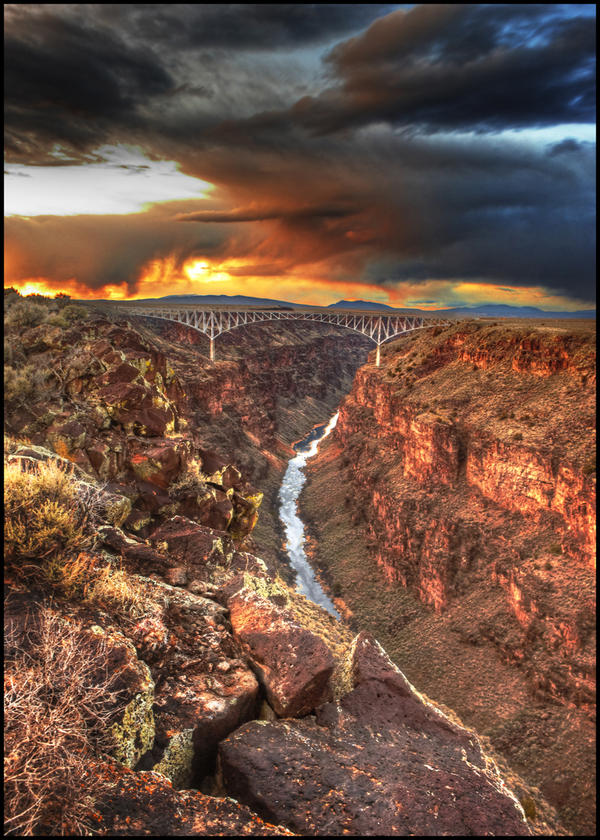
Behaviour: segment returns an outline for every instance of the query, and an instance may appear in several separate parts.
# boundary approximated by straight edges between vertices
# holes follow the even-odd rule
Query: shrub
[[[5,687],[4,704],[5,726],[5,832],[9,835],[83,835],[91,833],[93,812],[108,790],[107,782],[98,774],[91,776],[95,757],[111,749],[109,725],[118,706],[124,703],[116,689],[118,673],[109,673],[106,643],[102,637],[93,637],[43,608],[29,623],[29,630],[20,637],[9,622],[9,631],[5,636]]]
[[[68,304],[62,308],[60,313],[61,317],[71,323],[88,318],[88,311],[84,306],[73,304]]]
[[[44,323],[49,325],[59,327],[62,329],[68,329],[69,323],[67,319],[63,317],[63,315],[59,313],[50,313],[45,319]]]
[[[5,316],[5,326],[22,329],[39,325],[46,318],[47,310],[44,305],[27,301],[20,301],[11,306]]]
[[[85,574],[91,578],[90,582],[84,585],[84,600],[92,605],[104,608],[112,614],[125,618],[131,617],[138,618],[147,612],[147,600],[143,586],[138,583],[136,579],[129,575],[122,569],[115,567],[110,564],[100,566],[87,562],[85,566]]]
[[[175,479],[169,486],[168,491],[170,498],[177,498],[195,495],[197,496],[206,493],[207,485],[199,473],[194,470],[193,466],[189,466],[187,470]]]
[[[47,379],[50,372],[36,365],[31,364],[17,369],[9,365],[4,365],[4,401],[18,405],[33,401],[37,402],[48,389]]]
[[[87,542],[82,528],[86,519],[85,500],[79,499],[77,483],[72,473],[64,470],[54,461],[26,466],[18,462],[7,465],[5,471],[5,525],[4,529],[5,545],[5,563],[19,568],[29,561],[28,571],[32,570],[31,561],[35,561],[35,566],[42,570],[42,577],[46,576],[45,564],[53,554],[79,549]]]
[[[516,441],[521,441],[523,440],[523,436],[522,433],[518,432],[513,435],[513,440]]]

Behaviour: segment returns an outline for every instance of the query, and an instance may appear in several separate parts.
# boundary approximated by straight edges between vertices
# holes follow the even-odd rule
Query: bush
[[[46,324],[64,329],[68,328],[69,324],[68,320],[64,318],[62,314],[58,313],[50,313],[46,318],[44,322]]]
[[[5,326],[20,329],[37,326],[43,322],[49,312],[44,305],[26,301],[22,301],[14,304],[5,315]]]
[[[84,600],[91,605],[104,608],[112,614],[124,618],[139,618],[147,612],[147,599],[143,588],[136,579],[129,575],[122,569],[113,566],[109,564],[101,566],[89,562],[89,557],[84,569],[84,574],[91,579],[84,587]]]
[[[72,473],[64,470],[53,460],[46,463],[37,463],[29,467],[17,462],[7,465],[5,469],[5,520],[4,531],[5,543],[4,552],[5,562],[23,572],[23,563],[29,563],[27,570],[32,570],[30,561],[34,561],[44,578],[49,574],[54,575],[46,566],[52,555],[82,548],[87,541],[83,529],[86,517],[85,500],[79,499],[77,483]]]
[[[30,622],[30,629],[20,637],[9,622],[9,631],[5,636],[5,687],[4,704],[5,726],[5,832],[9,835],[88,835],[93,827],[93,813],[109,787],[99,774],[92,776],[94,758],[112,748],[109,735],[111,719],[122,702],[116,689],[118,673],[109,673],[106,641],[86,633],[43,608]]]
[[[20,368],[15,368],[10,365],[4,365],[4,398],[6,402],[18,405],[31,402],[36,402],[49,390],[47,381],[50,371],[42,368],[37,365],[30,364]]]
[[[70,304],[65,306],[61,309],[60,316],[70,323],[71,323],[88,318],[88,310],[83,306],[74,304]]]

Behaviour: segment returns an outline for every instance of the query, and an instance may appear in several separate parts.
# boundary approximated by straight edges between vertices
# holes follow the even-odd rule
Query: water
[[[331,432],[337,423],[339,411],[327,423],[316,427],[293,447],[298,454],[290,460],[279,491],[280,507],[280,518],[285,528],[286,548],[292,566],[297,573],[297,588],[299,592],[338,618],[340,617],[331,600],[325,593],[315,577],[304,550],[305,537],[303,524],[297,513],[297,500],[306,478],[303,471],[306,461],[317,453],[319,442]]]

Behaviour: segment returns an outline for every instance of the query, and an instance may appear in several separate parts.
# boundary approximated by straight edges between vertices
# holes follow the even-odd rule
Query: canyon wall
[[[593,789],[595,692],[595,437],[595,333],[589,323],[460,322],[450,327],[431,329],[405,337],[384,349],[380,369],[369,363],[358,372],[351,392],[342,404],[337,428],[308,470],[309,479],[301,497],[301,510],[310,524],[314,558],[349,619],[358,627],[371,629],[418,688],[449,706],[488,737],[516,770],[540,788],[574,830],[589,831],[596,814]]]

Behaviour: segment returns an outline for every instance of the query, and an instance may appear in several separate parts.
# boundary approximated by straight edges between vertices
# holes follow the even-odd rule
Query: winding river
[[[297,573],[297,588],[299,592],[338,618],[340,617],[331,600],[325,593],[316,578],[306,556],[304,549],[305,536],[303,524],[297,513],[297,500],[306,478],[303,469],[308,459],[317,453],[319,442],[329,434],[335,426],[338,418],[338,412],[327,423],[315,427],[300,441],[293,446],[297,455],[290,460],[279,491],[280,509],[280,518],[285,528],[286,548],[292,566]]]

